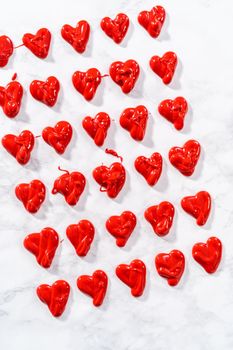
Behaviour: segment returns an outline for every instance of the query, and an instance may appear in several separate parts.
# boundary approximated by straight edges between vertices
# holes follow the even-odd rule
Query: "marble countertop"
[[[15,45],[20,44],[23,33],[33,32],[42,27],[48,27],[53,35],[49,57],[44,60],[38,59],[24,47],[18,48],[9,63],[0,73],[0,85],[6,85],[15,71],[25,90],[20,114],[13,121],[1,114],[0,136],[28,129],[38,136],[45,126],[53,125],[60,120],[68,120],[76,130],[73,139],[64,156],[58,156],[42,139],[38,139],[29,164],[22,167],[0,146],[0,205],[1,209],[0,270],[0,348],[10,350],[73,349],[88,350],[167,350],[229,350],[233,349],[233,187],[233,53],[232,44],[233,20],[233,1],[202,0],[190,1],[185,0],[161,1],[168,14],[160,38],[153,40],[137,22],[138,13],[155,5],[154,1],[130,0],[89,0],[45,1],[29,4],[28,0],[14,1],[1,4],[0,35],[5,34],[11,37]],[[53,228],[65,239],[65,228],[83,218],[90,219],[97,229],[96,239],[86,258],[78,258],[66,238],[60,246],[51,268],[47,270],[40,267],[23,247],[23,239],[28,233],[37,232],[48,225]],[[88,104],[73,88],[71,78],[74,71],[97,67],[104,75],[114,60],[136,59],[141,68],[141,75],[133,93],[125,96],[109,78],[104,79],[94,100]],[[114,148],[123,156],[127,174],[126,186],[117,200],[109,200],[98,188],[91,175],[93,169],[102,163],[111,164],[115,159],[103,152],[105,147]],[[73,208],[67,206],[61,196],[52,196],[51,191],[54,179],[59,175],[58,165],[64,168],[83,172],[87,179],[87,188],[79,204]],[[71,284],[72,293],[65,312],[60,319],[53,318],[34,292],[40,283],[51,283],[58,279],[65,279]],[[186,179],[168,163],[168,151],[172,146],[181,145],[190,138],[198,139],[202,147],[202,154],[194,175]],[[183,278],[178,287],[172,288],[155,271],[154,258],[157,253],[169,251],[176,248],[185,254],[187,264]],[[116,278],[114,271],[118,263],[127,263],[135,258],[141,258],[147,265],[147,285],[143,296],[138,299],[131,297],[129,289]],[[212,235],[219,237],[223,244],[223,259],[216,274],[209,275],[192,259],[191,250],[194,243],[204,241]],[[143,217],[144,209],[163,200],[170,200],[177,210],[172,232],[164,238],[156,237]],[[109,275],[109,287],[104,304],[99,308],[94,308],[89,298],[76,289],[76,278],[82,274],[90,274],[99,267]],[[137,215],[139,224],[125,248],[119,249],[104,227],[105,219],[124,210],[131,210]],[[150,111],[149,124],[144,142],[137,143],[119,126],[118,119],[124,108],[144,104]],[[29,181],[36,178],[42,179],[47,188],[47,199],[37,215],[29,215],[15,197],[14,188],[18,183]],[[200,191],[208,190],[213,197],[213,209],[207,225],[203,227],[196,226],[193,219],[184,213],[180,207],[180,198]],[[186,98],[190,107],[184,128],[180,133],[158,115],[157,106],[164,98],[174,98],[180,95]],[[114,121],[104,147],[97,149],[82,128],[81,121],[86,114],[93,116],[100,111],[106,111]],[[154,151],[160,152],[164,159],[164,170],[158,185],[151,189],[134,169],[133,162],[138,155],[149,155]],[[78,54],[60,37],[60,29],[65,22],[74,25],[79,19],[85,19],[91,24],[91,35],[87,50],[83,55]],[[56,107],[49,108],[33,99],[28,90],[30,82],[35,79],[45,80],[50,75],[54,75],[60,80],[62,88]],[[176,51],[179,61],[172,85],[166,87],[149,68],[148,61],[155,54],[161,55],[168,50]],[[103,16],[115,17],[118,12],[125,12],[130,18],[129,32],[121,45],[117,46],[100,29],[99,22]]]

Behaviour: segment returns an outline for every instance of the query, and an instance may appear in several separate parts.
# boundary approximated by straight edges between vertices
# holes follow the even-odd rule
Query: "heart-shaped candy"
[[[6,66],[10,57],[13,53],[13,44],[11,40],[8,36],[4,35],[3,35],[1,36],[0,37],[0,67],[2,67]]]
[[[48,127],[44,128],[42,132],[42,136],[45,142],[54,148],[57,153],[62,155],[65,151],[72,137],[72,127],[68,122],[64,121],[61,121],[56,124],[54,128],[52,127]]]
[[[122,13],[119,13],[115,18],[113,21],[110,17],[105,17],[102,19],[100,24],[102,29],[106,34],[109,37],[117,44],[121,43],[125,36],[127,32],[129,25],[129,19],[127,15]]]
[[[136,216],[130,211],[125,211],[119,216],[111,216],[106,222],[106,228],[111,235],[116,238],[116,242],[117,246],[122,247],[124,247],[136,226],[137,220]]]
[[[54,106],[57,100],[58,95],[60,88],[60,84],[57,78],[53,76],[49,76],[45,82],[43,81],[35,80],[31,82],[30,87],[30,91],[32,96],[37,100],[51,107]]]
[[[120,125],[125,129],[130,132],[131,137],[137,141],[142,141],[145,135],[148,117],[148,111],[146,107],[142,105],[140,105],[134,108],[128,108],[123,111],[120,117]]]
[[[28,184],[24,183],[20,184],[15,188],[15,192],[16,196],[23,204],[26,210],[31,213],[36,213],[40,208],[45,199],[46,191],[46,189],[43,183],[39,180],[33,180]]]
[[[121,264],[117,266],[116,270],[116,274],[117,276],[120,280],[131,288],[131,292],[132,296],[137,297],[141,296],[143,293],[145,287],[146,281],[146,267],[144,263],[140,260],[138,259],[134,259],[130,264],[130,265],[125,264]]]
[[[50,227],[46,227],[39,233],[33,233],[28,235],[24,240],[24,247],[36,257],[38,264],[45,268],[49,268],[51,265],[57,248],[59,243],[59,237],[56,231]]]
[[[158,274],[162,277],[166,278],[169,285],[172,286],[176,286],[179,282],[183,274],[185,266],[185,258],[182,252],[178,250],[172,250],[170,253],[166,254],[167,253],[162,253],[158,254],[155,258],[155,264]]]
[[[97,89],[100,84],[102,79],[101,74],[98,69],[94,68],[90,68],[85,72],[77,71],[73,74],[72,79],[73,84],[75,88],[79,93],[83,95],[86,100],[92,100],[95,95]]]
[[[54,185],[52,190],[52,194],[56,194],[59,193],[63,195],[65,197],[65,201],[71,206],[76,205],[79,200],[80,197],[84,190],[86,184],[86,180],[83,174],[79,172],[74,172],[70,173],[66,170],[63,170],[59,168],[59,170],[64,171],[66,172],[55,180]]]
[[[156,152],[152,154],[150,158],[149,158],[142,156],[137,157],[134,164],[135,165],[135,169],[145,178],[148,184],[148,185],[153,186],[157,183],[161,175],[162,169],[163,160],[161,155],[157,152]]]
[[[184,210],[189,214],[195,218],[196,220],[197,225],[201,226],[205,224],[209,216],[211,208],[211,197],[209,193],[205,191],[201,191],[196,194],[197,195],[184,197],[181,201],[181,205]]]
[[[111,122],[110,118],[108,114],[103,112],[100,112],[93,118],[89,116],[85,117],[82,122],[82,125],[85,130],[88,134],[94,141],[97,146],[102,146],[107,135],[107,132],[110,126]]]
[[[22,86],[19,82],[13,81],[9,83],[8,83],[6,87],[4,87],[0,86],[0,105],[2,108],[5,115],[10,118],[14,118],[19,112],[21,104],[21,102],[23,94],[23,88]]]
[[[181,130],[183,127],[184,123],[184,119],[187,113],[188,109],[188,105],[186,100],[182,97],[178,97],[173,100],[171,99],[167,99],[161,102],[158,108],[159,113],[165,118],[172,123],[177,130]]]
[[[69,297],[70,291],[70,287],[68,283],[66,281],[62,280],[58,280],[51,285],[53,286],[51,286],[47,284],[43,284],[37,287],[37,294],[40,300],[47,305],[50,311],[54,317],[58,317],[62,315],[64,311]]]
[[[156,38],[158,37],[161,31],[166,16],[165,9],[161,6],[155,6],[149,11],[143,11],[139,13],[138,17],[138,21],[141,26],[145,28],[150,35],[151,37]]]
[[[24,34],[23,38],[22,39],[24,45],[36,56],[40,58],[45,59],[47,56],[49,51],[51,39],[51,35],[50,31],[46,28],[40,28],[35,35],[33,34],[28,33]]]
[[[101,186],[100,189],[101,192],[107,192],[107,195],[111,198],[115,198],[119,193],[124,185],[126,176],[125,168],[124,167],[121,163],[117,162],[115,162],[109,167],[103,165],[98,167],[93,170],[93,176],[96,182]]]
[[[88,220],[82,220],[77,224],[73,224],[68,226],[66,230],[66,234],[71,243],[74,247],[77,254],[77,255],[82,256],[86,256],[91,246],[91,244],[94,238],[95,230],[95,229],[92,223]]]
[[[164,236],[168,234],[173,222],[173,219],[175,211],[174,207],[170,202],[164,201],[157,205],[152,206],[148,208],[147,208],[144,214],[145,219],[150,223],[155,233],[159,236]]]
[[[199,143],[194,140],[190,140],[185,143],[183,147],[174,147],[170,149],[169,154],[169,159],[172,165],[179,170],[182,174],[186,176],[190,176],[192,175],[194,171],[200,155],[201,147]]]
[[[34,136],[30,131],[26,130],[24,130],[17,136],[10,134],[5,135],[2,139],[2,144],[5,149],[22,165],[25,165],[30,159],[30,155],[33,149],[35,140]]]
[[[222,254],[222,244],[220,240],[218,238],[214,237],[210,237],[207,241],[206,243],[197,243],[193,246],[192,253],[193,258],[204,268],[207,273],[214,273],[217,269],[221,260]]]
[[[64,40],[66,40],[77,52],[82,53],[85,51],[87,43],[89,39],[90,31],[90,26],[88,22],[84,20],[80,20],[77,24],[75,28],[67,24],[64,25],[61,30],[61,34]]]
[[[153,56],[150,60],[150,66],[153,71],[162,79],[164,84],[169,84],[172,80],[177,64],[177,57],[175,53],[173,52],[167,52],[161,57],[157,56]]]
[[[121,87],[123,93],[127,94],[128,93],[133,89],[138,78],[140,72],[140,68],[138,64],[135,60],[130,59],[125,62],[119,62],[121,61],[113,62],[111,65],[109,69],[109,73],[112,79],[115,83]]]
[[[84,275],[80,276],[77,280],[77,286],[79,290],[86,294],[88,294],[93,300],[93,305],[97,307],[101,305],[102,304],[105,297],[106,292],[108,284],[108,278],[105,272],[101,270],[96,270],[93,274],[92,276]]]

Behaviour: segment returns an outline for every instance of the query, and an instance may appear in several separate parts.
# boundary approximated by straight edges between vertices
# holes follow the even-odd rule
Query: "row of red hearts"
[[[76,52],[81,53],[85,51],[90,35],[90,26],[88,22],[84,20],[80,20],[77,24],[75,28],[67,24],[62,27],[61,32],[62,37],[74,48]],[[42,59],[46,58],[49,51],[51,40],[51,32],[46,28],[42,28],[37,31],[37,34],[25,33],[22,39],[23,44],[16,47],[24,46],[28,48],[33,54]],[[151,9],[151,11],[142,11],[138,16],[138,23],[145,28],[152,38],[158,38],[164,22],[166,14],[164,8],[160,6],[156,6]],[[127,14],[119,13],[114,20],[108,17],[103,18],[100,25],[103,31],[117,44],[121,43],[127,32],[130,23]],[[7,65],[9,59],[13,53],[14,47],[11,39],[8,36],[4,35],[0,37],[0,67],[3,67]]]
[[[57,317],[61,316],[65,309],[69,296],[70,290],[70,286],[65,280],[59,280],[52,284],[52,286],[45,284],[40,285],[37,289],[37,294],[40,300],[46,304],[53,316]],[[155,258],[155,266],[158,273],[161,277],[165,278],[170,286],[176,286],[179,282],[183,274],[185,267],[185,256],[180,250],[173,250],[169,253],[159,253]],[[131,295],[135,297],[139,297],[143,294],[146,284],[146,266],[142,260],[134,259],[129,265],[125,264],[118,265],[115,271],[117,277],[131,289]],[[192,249],[192,257],[204,268],[207,273],[214,273],[217,269],[221,260],[222,254],[222,242],[216,237],[210,237],[206,243],[196,243]],[[81,275],[77,280],[77,286],[80,291],[88,295],[92,298],[94,306],[99,307],[103,302],[106,294],[108,283],[108,278],[106,273],[101,270],[96,270],[91,276],[87,275]],[[32,234],[27,237],[24,242],[25,246],[34,254],[39,258],[39,252],[38,245],[41,239],[40,234]]]
[[[123,93],[128,94],[134,87],[139,76],[140,70],[138,63],[134,60],[131,59],[124,62],[117,61],[112,63],[109,69],[109,74],[113,81],[118,85],[119,85]],[[88,101],[92,100],[95,95],[96,91],[102,80],[102,78],[109,75],[102,75],[97,68],[91,68],[86,71],[87,72],[75,71],[72,77],[72,81],[75,88]],[[18,81],[12,81],[5,87],[0,87],[0,104],[6,116],[13,119],[19,112],[23,95],[23,87]],[[57,78],[51,75],[46,81],[35,80],[30,83],[30,93],[34,98],[50,107],[54,106],[57,100],[60,88],[60,84]],[[177,63],[177,57],[175,53],[171,52],[166,52],[162,57],[154,56],[150,60],[150,68],[162,79],[165,84],[169,84],[173,77]],[[15,80],[17,76],[15,73],[12,79]]]

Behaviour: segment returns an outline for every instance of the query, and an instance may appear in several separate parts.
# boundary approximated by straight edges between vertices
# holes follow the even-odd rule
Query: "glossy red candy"
[[[170,149],[169,154],[169,159],[172,165],[179,170],[182,174],[186,176],[190,176],[192,175],[194,171],[200,155],[201,147],[199,143],[194,140],[190,140],[185,143],[183,147],[174,147]]]
[[[122,13],[119,13],[115,18],[113,21],[110,17],[105,17],[102,19],[100,24],[102,29],[106,34],[108,36],[117,44],[121,43],[125,36],[127,32],[129,25],[129,19],[127,15]]]
[[[105,297],[106,292],[108,284],[108,278],[105,272],[101,270],[96,270],[93,274],[92,276],[84,275],[80,276],[77,280],[77,287],[84,293],[89,295],[93,300],[93,305],[97,307],[101,305],[102,304]]]
[[[48,127],[44,128],[42,132],[42,136],[45,142],[54,148],[57,153],[62,155],[65,151],[72,137],[72,127],[68,122],[64,121],[61,121],[56,124],[54,128],[52,127]]]
[[[151,9],[151,11],[143,11],[139,13],[138,17],[138,21],[141,26],[145,28],[150,35],[151,37],[156,38],[158,37],[161,31],[166,16],[165,9],[161,6],[156,6]]]
[[[23,94],[23,89],[22,85],[18,82],[17,81],[13,81],[9,83],[8,83],[6,87],[4,87],[0,86],[0,105],[2,108],[5,115],[10,118],[14,118],[19,112],[21,104],[21,102]]]
[[[119,62],[121,61],[113,62],[110,67],[109,72],[109,73],[112,79],[115,83],[121,87],[123,93],[127,94],[128,93],[133,89],[138,78],[140,72],[140,68],[138,64],[135,60],[130,59],[125,62]]]
[[[135,165],[135,169],[144,177],[148,184],[148,185],[153,186],[157,183],[161,175],[162,169],[163,160],[161,155],[157,152],[156,152],[152,154],[150,158],[149,158],[142,156],[137,157],[134,164]]]
[[[146,107],[142,105],[140,105],[134,108],[126,108],[122,113],[120,117],[120,125],[125,129],[130,132],[131,137],[137,141],[142,141],[145,135],[148,117],[148,111]]]
[[[116,270],[116,274],[117,276],[120,280],[131,288],[131,292],[132,296],[137,297],[141,296],[143,293],[145,287],[146,281],[146,267],[144,263],[140,260],[138,259],[134,259],[130,264],[130,265],[125,264],[121,264],[117,266]]]
[[[100,84],[102,79],[101,74],[98,69],[94,68],[91,68],[85,72],[77,71],[73,74],[72,79],[73,84],[75,88],[79,93],[83,95],[86,100],[92,100],[95,94],[97,89]]]
[[[177,57],[175,53],[173,52],[167,52],[161,57],[157,56],[153,56],[150,60],[150,66],[153,71],[162,79],[164,84],[169,84],[172,80],[177,64]]]
[[[49,51],[51,39],[51,35],[50,31],[46,28],[40,28],[35,35],[28,33],[24,34],[24,35],[22,39],[24,45],[36,56],[40,58],[45,59],[47,56]]]
[[[24,247],[29,251],[36,257],[38,264],[45,268],[49,268],[51,265],[57,248],[59,243],[59,237],[56,231],[50,227],[46,227],[39,233],[33,233],[28,235],[24,240]]]
[[[172,225],[175,211],[174,207],[170,202],[164,201],[157,205],[152,206],[146,209],[145,213],[144,214],[145,219],[150,223],[155,233],[159,236],[164,236],[168,234]]]
[[[106,137],[107,137],[107,132],[110,126],[111,122],[110,118],[108,114],[103,112],[100,112],[93,118],[89,116],[85,117],[82,122],[82,125],[84,129],[88,134],[94,141],[97,146],[102,146]]]
[[[2,144],[5,149],[22,165],[25,165],[30,160],[30,156],[34,146],[35,139],[33,134],[28,130],[24,130],[17,136],[10,134],[5,135],[2,139]]]
[[[56,282],[52,284],[52,286],[45,284],[43,284],[37,287],[37,294],[40,300],[47,305],[50,311],[54,317],[58,317],[62,315],[64,311],[69,297],[70,291],[70,287],[68,283],[66,281],[62,280],[57,280]]]
[[[90,26],[88,22],[84,20],[80,20],[77,24],[75,28],[67,24],[64,25],[61,30],[61,34],[64,40],[66,40],[78,53],[82,53],[85,51],[87,43],[89,39],[90,31]]]
[[[96,182],[101,186],[100,189],[101,192],[107,192],[107,195],[111,198],[115,198],[119,193],[124,185],[126,176],[125,168],[124,167],[121,163],[117,162],[115,162],[109,167],[103,165],[98,167],[93,170],[93,176]]]
[[[69,225],[66,230],[66,234],[71,243],[74,247],[77,254],[78,255],[82,257],[82,256],[86,256],[91,246],[95,233],[95,229],[92,223],[88,220],[82,220],[75,224]]]
[[[28,184],[24,183],[20,184],[15,188],[15,192],[16,196],[23,204],[26,210],[31,213],[36,213],[40,208],[45,199],[46,191],[46,189],[43,183],[39,180],[33,180]]]
[[[218,238],[214,237],[210,237],[207,241],[206,243],[197,243],[193,246],[192,253],[193,258],[204,268],[207,273],[214,273],[217,269],[221,260],[222,254],[222,244],[220,240]]]
[[[74,172],[70,173],[66,170],[63,170],[59,168],[59,170],[64,171],[66,172],[55,180],[54,185],[52,190],[52,194],[56,194],[58,193],[62,194],[65,198],[65,200],[70,206],[76,205],[80,198],[80,197],[84,190],[86,184],[86,180],[83,174],[79,172]]]
[[[0,37],[0,67],[2,67],[6,66],[10,57],[13,53],[13,44],[11,40],[8,36],[4,35],[3,35],[1,36]]]
[[[209,193],[205,191],[200,191],[194,196],[190,196],[184,197],[181,201],[181,205],[184,210],[189,214],[195,218],[196,220],[197,225],[201,226],[205,224],[209,216],[211,208],[211,197]]]
[[[57,100],[58,95],[60,88],[60,84],[57,78],[53,76],[49,76],[45,82],[43,81],[35,80],[31,82],[30,87],[30,91],[32,96],[37,100],[51,107],[54,106]]]
[[[162,277],[166,278],[169,285],[172,286],[176,286],[179,282],[183,274],[185,266],[185,258],[182,252],[178,250],[172,250],[170,253],[166,254],[167,253],[162,253],[158,254],[155,258],[155,264],[158,274]]]
[[[135,215],[130,211],[125,211],[119,216],[111,216],[106,222],[106,228],[111,235],[116,238],[116,242],[117,246],[122,247],[124,247],[135,228],[137,221],[137,219]]]
[[[186,100],[182,97],[178,97],[173,100],[171,99],[167,99],[161,102],[158,108],[159,113],[165,118],[172,123],[177,130],[181,130],[183,127],[184,123],[184,119],[187,113],[188,109],[188,105]]]

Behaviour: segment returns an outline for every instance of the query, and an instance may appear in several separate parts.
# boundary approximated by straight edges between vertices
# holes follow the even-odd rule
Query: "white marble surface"
[[[43,0],[36,2],[12,0],[1,4],[0,33],[9,35],[16,45],[20,44],[22,35],[44,26],[51,30],[53,37],[49,58],[41,61],[23,47],[17,49],[8,66],[0,71],[0,85],[7,84],[15,71],[25,90],[21,112],[14,120],[7,119],[0,110],[1,118],[0,136],[28,129],[38,135],[44,127],[65,119],[74,126],[75,136],[64,156],[59,156],[41,139],[37,139],[31,162],[23,168],[1,147],[0,178],[1,233],[0,246],[0,348],[4,350],[37,350],[55,348],[59,350],[137,350],[141,349],[172,350],[233,350],[233,218],[232,201],[233,165],[233,57],[232,43],[233,21],[233,4],[231,0],[220,1],[212,0],[177,0],[160,2],[167,10],[167,19],[159,39],[154,40],[137,24],[137,14],[142,10],[151,8],[155,3],[151,1],[133,0],[110,1],[72,0],[63,1]],[[64,238],[66,226],[83,218],[90,218],[97,230],[95,241],[88,256],[82,259],[77,256],[66,238],[60,246],[51,269],[43,270],[23,247],[22,242],[26,234],[51,226]],[[105,145],[115,149],[123,156],[127,172],[127,184],[117,200],[109,200],[98,188],[91,175],[93,168],[103,162],[109,164],[116,160],[94,145],[81,127],[82,117],[95,114],[99,111],[107,111],[114,120]],[[135,58],[140,65],[142,73],[133,93],[125,97],[109,77],[104,79],[93,102],[87,103],[74,89],[71,83],[71,75],[76,69],[83,70],[95,65],[104,75],[112,61]],[[74,208],[68,207],[61,196],[49,194],[54,180],[59,174],[58,165],[71,170],[78,169],[85,174],[88,184],[80,203]],[[60,319],[54,319],[36,296],[35,287],[42,283],[50,283],[60,278],[66,279],[73,289],[66,311]],[[196,138],[202,144],[202,154],[194,176],[186,179],[169,164],[167,155],[170,147],[182,144],[190,138]],[[182,282],[175,288],[170,288],[154,269],[154,258],[157,253],[170,251],[175,248],[181,249],[186,256],[187,266]],[[210,235],[216,235],[222,240],[224,248],[223,258],[218,272],[208,276],[191,257],[191,248],[196,241],[205,241]],[[122,284],[113,273],[119,263],[127,262],[140,257],[148,267],[146,291],[140,299],[131,298],[128,287]],[[176,207],[176,216],[172,233],[163,239],[154,235],[143,217],[145,207],[169,199]],[[107,271],[110,281],[105,303],[99,309],[93,307],[89,298],[76,289],[76,278],[81,274],[91,274],[97,267]],[[145,140],[139,145],[118,124],[119,115],[124,108],[144,104],[152,112]],[[37,216],[28,214],[14,196],[14,188],[17,184],[35,178],[42,179],[47,187],[47,199]],[[138,226],[125,248],[119,250],[111,236],[106,233],[104,225],[106,217],[130,209],[138,216]],[[196,226],[193,219],[182,211],[179,204],[180,198],[203,189],[208,190],[214,199],[212,214],[207,225],[202,228]],[[185,96],[191,106],[183,132],[178,132],[157,113],[157,105],[163,98],[173,98],[180,95]],[[150,155],[154,150],[162,153],[165,165],[161,179],[155,188],[149,188],[141,177],[134,171],[133,162],[137,155]],[[51,109],[32,99],[27,89],[33,79],[43,79],[52,74],[59,78],[62,88],[57,105]],[[74,24],[81,19],[87,19],[91,25],[91,36],[86,53],[80,56],[60,37],[60,29],[64,23]],[[151,55],[163,54],[167,50],[174,50],[180,59],[172,85],[166,88],[147,65]],[[113,17],[120,11],[127,13],[131,22],[128,34],[122,45],[117,46],[100,30],[99,21],[106,15]]]

